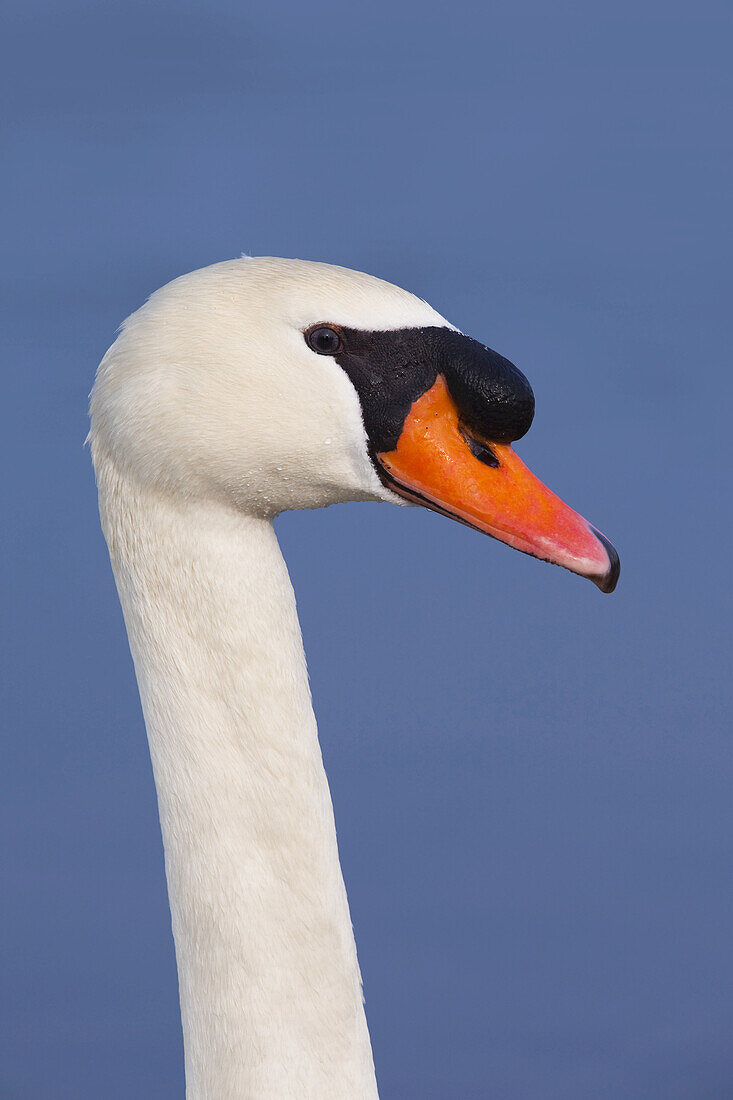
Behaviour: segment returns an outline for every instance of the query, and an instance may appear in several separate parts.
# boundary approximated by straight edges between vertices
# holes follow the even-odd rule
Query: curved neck
[[[178,504],[133,489],[102,464],[98,472],[101,513],[126,622],[147,728],[159,803],[180,985],[188,1100],[375,1100],[377,1093],[349,911],[339,863],[330,795],[321,757],[292,589],[271,523],[214,505]]]

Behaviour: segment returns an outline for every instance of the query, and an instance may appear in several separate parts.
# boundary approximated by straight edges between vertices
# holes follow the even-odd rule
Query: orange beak
[[[411,405],[395,450],[376,454],[390,488],[404,497],[457,519],[527,554],[558,565],[592,580],[604,593],[614,591],[620,570],[618,555],[609,541],[544,485],[528,469],[509,445],[481,440],[461,425],[458,411],[443,377],[439,375],[432,387]]]

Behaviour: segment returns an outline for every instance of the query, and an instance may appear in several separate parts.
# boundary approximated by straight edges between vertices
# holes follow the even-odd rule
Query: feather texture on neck
[[[96,455],[101,511],[133,655],[149,738],[159,802],[180,983],[188,1100],[291,1100],[375,1100],[377,1093],[354,941],[338,856],[330,795],[320,753],[293,593],[271,523],[216,502],[182,504],[127,482],[108,460]]]

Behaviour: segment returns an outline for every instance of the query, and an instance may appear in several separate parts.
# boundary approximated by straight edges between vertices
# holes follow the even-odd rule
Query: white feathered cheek
[[[272,515],[287,509],[315,508],[347,500],[389,499],[370,458],[359,397],[351,381],[332,358],[312,354],[299,331],[277,359],[255,356],[251,347],[238,375],[225,371],[221,386],[210,386],[202,404],[190,408],[189,438],[198,438],[209,456],[201,464],[241,509]],[[208,439],[201,438],[202,426]]]

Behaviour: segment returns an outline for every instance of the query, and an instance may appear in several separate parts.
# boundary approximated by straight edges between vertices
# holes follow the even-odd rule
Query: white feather
[[[426,302],[368,275],[304,261],[241,258],[183,276],[164,287],[127,321],[100,366],[92,395],[90,437],[99,490],[101,516],[125,617],[148,732],[158,794],[180,985],[189,1100],[375,1100],[377,1091],[348,906],[339,864],[330,795],[321,759],[293,593],[270,520],[284,508],[318,507],[345,500],[398,500],[381,485],[370,462],[357,394],[336,362],[307,348],[302,330],[319,321],[372,330],[447,324]]]

